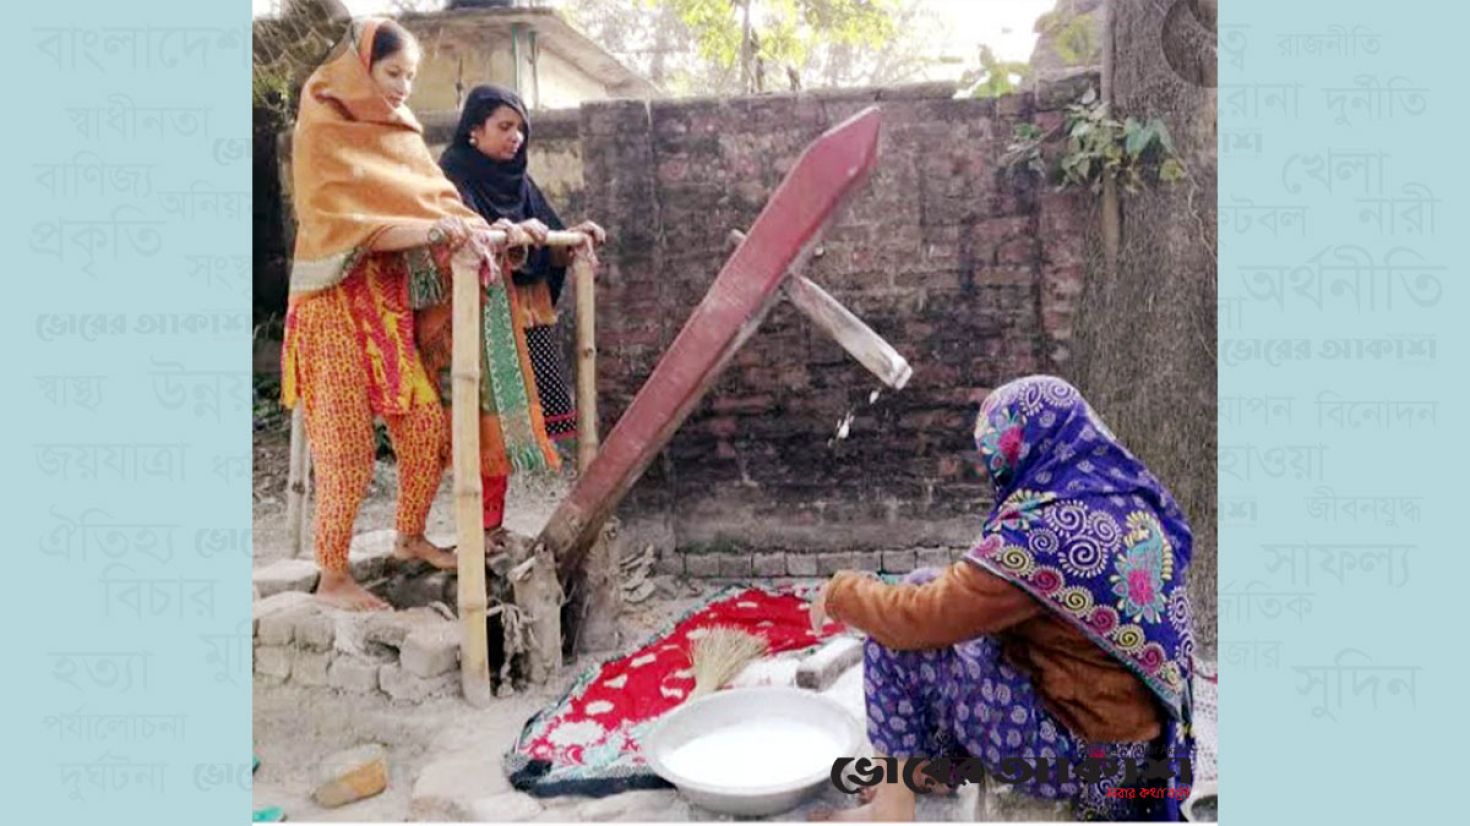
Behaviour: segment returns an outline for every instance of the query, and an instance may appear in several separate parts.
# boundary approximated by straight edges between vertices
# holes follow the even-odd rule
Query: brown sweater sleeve
[[[940,648],[1013,626],[1042,613],[1045,609],[1022,590],[969,562],[961,561],[950,566],[937,579],[923,585],[905,584],[892,586],[854,572],[839,572],[832,580],[825,605],[829,617],[859,629],[889,648],[904,650]]]

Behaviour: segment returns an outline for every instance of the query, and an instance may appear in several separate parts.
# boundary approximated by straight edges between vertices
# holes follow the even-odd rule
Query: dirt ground
[[[285,495],[288,472],[288,439],[285,433],[257,434],[254,441],[253,538],[254,564],[258,566],[289,556]],[[506,527],[521,534],[535,534],[548,518],[569,485],[572,461],[568,458],[560,475],[513,475],[507,499]],[[396,501],[393,494],[397,484],[397,467],[392,461],[378,461],[367,497],[359,512],[355,527],[356,533],[393,527]],[[427,534],[452,545],[455,530],[450,495],[451,475],[446,473],[430,514]],[[309,524],[303,543],[303,555],[309,558],[312,543]]]
[[[582,671],[606,655],[586,656],[563,668],[553,684],[495,700],[488,709],[475,710],[457,698],[441,698],[414,705],[394,704],[382,695],[352,695],[288,685],[254,687],[254,748],[262,763],[255,777],[254,797],[257,806],[282,805],[293,822],[408,822],[412,791],[422,771],[433,759],[469,749],[492,759],[508,750],[529,718],[561,695]],[[284,434],[257,434],[254,451],[254,565],[259,566],[290,556],[285,521],[288,441]],[[380,743],[389,749],[390,782],[385,793],[338,809],[324,809],[311,802],[315,766],[329,754],[365,743]],[[548,518],[568,485],[568,475],[513,478],[507,501],[507,526],[520,534],[535,535]],[[640,640],[695,604],[710,587],[660,580],[660,594],[637,606],[627,606],[620,621],[623,640]],[[380,460],[354,530],[361,532],[393,525],[396,465]],[[451,544],[454,532],[448,475],[430,513],[429,536]],[[502,776],[484,776],[485,795],[509,788]],[[303,552],[309,558],[312,539],[308,531]]]

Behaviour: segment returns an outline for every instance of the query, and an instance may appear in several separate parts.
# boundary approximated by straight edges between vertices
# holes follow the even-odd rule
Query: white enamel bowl
[[[866,735],[861,723],[839,704],[819,694],[791,687],[755,687],[718,691],[682,705],[667,713],[641,745],[646,759],[656,773],[676,786],[689,801],[713,811],[738,816],[769,816],[791,810],[829,783],[832,763],[837,757],[857,757],[865,744]],[[784,722],[797,726],[818,728],[831,738],[831,754],[811,754],[811,770],[777,783],[754,785],[737,781],[743,767],[734,763],[721,771],[733,779],[726,783],[703,776],[696,778],[681,774],[677,765],[670,766],[669,755],[692,741],[732,727],[758,723],[765,727]]]

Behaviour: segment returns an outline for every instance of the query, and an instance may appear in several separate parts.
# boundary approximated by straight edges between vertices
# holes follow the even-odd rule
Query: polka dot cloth
[[[564,440],[576,437],[576,410],[568,386],[565,362],[555,326],[530,326],[526,330],[526,338],[534,371],[538,394],[541,402],[548,435],[552,440]]]
[[[865,646],[864,683],[870,741],[877,752],[898,758],[977,756],[988,773],[997,773],[1006,758],[1051,758],[1063,761],[1078,760],[1102,747],[1115,756],[1143,759],[1161,743],[1086,744],[1043,708],[1029,678],[1003,660],[1000,643],[990,637],[980,637],[946,649],[898,652],[868,638]],[[1072,800],[1079,820],[1149,820],[1167,817],[1166,808],[1177,812],[1177,801],[1107,798],[1106,789],[1122,782],[1121,776],[1090,784],[1075,782],[1056,784],[1031,779],[1016,785],[1017,791],[1051,800]],[[911,574],[909,581],[922,583],[936,576],[935,570]]]

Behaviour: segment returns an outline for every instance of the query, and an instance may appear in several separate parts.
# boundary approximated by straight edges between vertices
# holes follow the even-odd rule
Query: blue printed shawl
[[[1180,723],[1189,724],[1193,640],[1185,574],[1191,555],[1191,532],[1176,502],[1157,479],[1113,435],[1074,386],[1054,376],[1028,376],[995,389],[982,404],[974,432],[978,450],[995,487],[996,505],[985,522],[980,542],[966,558],[1027,591],[1138,675]]]

